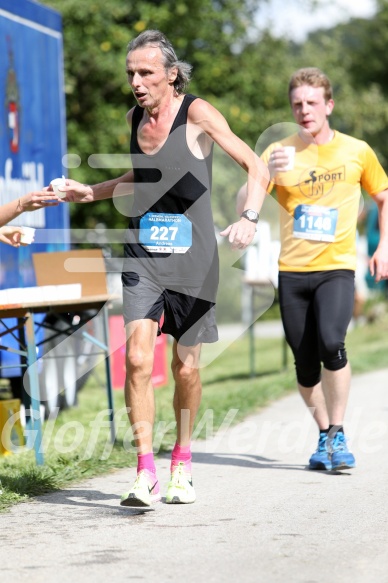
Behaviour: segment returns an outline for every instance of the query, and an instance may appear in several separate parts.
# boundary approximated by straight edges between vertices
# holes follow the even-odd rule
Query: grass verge
[[[102,370],[98,368],[80,393],[78,406],[66,411],[44,424],[43,437],[45,465],[37,467],[33,450],[0,457],[0,476],[2,493],[0,497],[0,512],[13,504],[26,500],[34,496],[57,490],[77,481],[121,468],[130,467],[136,464],[136,456],[127,419],[122,391],[114,391],[116,425],[118,432],[116,444],[112,445],[110,440],[105,382]],[[234,410],[234,423],[255,412],[272,401],[294,390],[295,382],[291,354],[288,350],[288,369],[282,370],[282,339],[255,339],[255,377],[251,376],[249,353],[249,340],[246,336],[229,344],[207,346],[205,355],[208,365],[202,369],[203,396],[196,426],[196,437],[203,438],[209,428],[216,432],[230,411]],[[388,319],[386,315],[380,322],[355,328],[347,336],[347,347],[354,374],[388,367]],[[155,426],[154,445],[157,452],[170,451],[175,439],[175,424],[172,407],[173,384],[170,379],[169,385],[155,390],[157,418]]]

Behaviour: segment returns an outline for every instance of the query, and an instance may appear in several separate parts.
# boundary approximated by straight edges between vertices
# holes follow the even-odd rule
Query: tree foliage
[[[388,165],[388,147],[385,138],[388,115],[386,95],[388,91],[386,47],[388,43],[388,0],[379,0],[379,13],[371,20],[353,19],[347,24],[315,32],[301,45],[271,36],[269,31],[260,32],[252,25],[258,4],[255,0],[161,0],[132,2],[93,0],[83,4],[76,0],[40,0],[61,13],[63,18],[65,59],[65,84],[67,107],[68,151],[80,155],[81,165],[68,171],[70,176],[83,182],[94,183],[117,176],[118,170],[95,170],[88,165],[89,155],[96,153],[129,153],[129,135],[124,115],[135,103],[126,79],[125,70],[126,47],[129,41],[147,28],[159,28],[169,37],[177,51],[179,58],[193,64],[193,78],[189,90],[209,101],[224,114],[233,130],[253,148],[267,128],[280,122],[292,122],[287,95],[288,80],[293,71],[302,66],[319,66],[333,81],[336,105],[332,118],[333,127],[367,141],[374,147],[383,163]],[[238,187],[245,178],[243,171],[225,159],[224,153],[215,152],[213,206],[216,224],[221,227],[235,219],[235,194]],[[72,205],[72,223],[74,227],[87,228],[103,223],[110,227],[124,227],[127,219],[116,211],[110,201],[102,201],[93,205]]]
[[[156,28],[162,30],[172,42],[177,51],[179,58],[193,65],[194,77],[189,90],[204,97],[222,98],[232,84],[234,52],[237,46],[246,36],[256,3],[252,0],[198,0],[194,3],[184,0],[143,1],[131,3],[120,0],[91,0],[85,4],[76,0],[43,0],[43,2],[61,13],[63,18],[65,65],[65,86],[67,106],[68,151],[80,156],[82,162],[80,167],[69,171],[70,176],[85,183],[94,183],[117,176],[117,170],[96,170],[88,167],[88,157],[94,153],[129,153],[129,137],[124,115],[135,103],[126,79],[125,70],[126,49],[128,42],[145,29]],[[110,226],[125,226],[126,219],[113,211],[111,201],[103,201],[93,205],[93,212],[81,205],[72,207],[72,225],[80,227],[91,227],[100,221]]]
[[[386,48],[388,44],[388,0],[378,0],[379,7],[375,17],[371,19],[356,19],[346,25],[337,28],[338,41],[346,50],[348,57],[347,65],[349,88],[352,93],[354,104],[351,108],[343,112],[349,126],[354,124],[354,131],[356,135],[366,140],[377,152],[382,163],[388,168],[388,146],[386,138],[386,130],[388,123],[388,80],[386,72],[388,67],[388,56]]]

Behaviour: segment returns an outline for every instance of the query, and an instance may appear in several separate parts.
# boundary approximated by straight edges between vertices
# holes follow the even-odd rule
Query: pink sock
[[[171,472],[180,462],[184,462],[186,471],[191,474],[191,445],[185,446],[180,446],[177,442],[174,447],[172,452],[171,467]]]
[[[143,470],[147,470],[152,473],[156,474],[156,470],[154,460],[154,455],[151,451],[151,453],[145,454],[138,454],[137,470],[137,474],[138,473]]]

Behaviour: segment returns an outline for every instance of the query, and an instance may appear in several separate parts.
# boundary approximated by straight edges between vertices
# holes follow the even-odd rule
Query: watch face
[[[250,221],[257,223],[259,218],[259,213],[251,209],[246,209],[241,215],[241,217],[248,219]]]

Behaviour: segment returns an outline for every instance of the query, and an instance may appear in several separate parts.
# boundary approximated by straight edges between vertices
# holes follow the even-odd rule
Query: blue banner
[[[66,120],[64,90],[63,55],[63,44],[60,15],[51,9],[27,0],[0,0],[0,206],[25,194],[48,185],[52,179],[67,174],[61,160],[66,152]],[[0,243],[0,289],[33,286],[36,282],[31,258],[33,253],[64,250],[70,248],[69,233],[69,216],[68,205],[62,204],[57,207],[24,213],[11,223],[36,228],[35,244],[16,249]],[[43,230],[49,229],[50,236],[42,236]],[[2,361],[9,355],[1,355]]]

